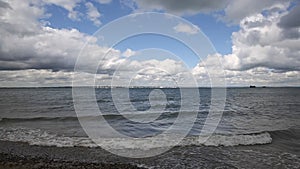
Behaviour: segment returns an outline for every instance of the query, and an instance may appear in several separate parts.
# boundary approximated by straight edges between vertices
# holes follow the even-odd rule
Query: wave
[[[280,140],[284,139],[295,140],[300,140],[300,130],[299,128],[291,127],[293,128],[289,128],[285,130],[281,130],[271,131],[269,132],[272,137],[272,138]]]
[[[287,151],[299,154],[300,150],[300,129],[292,128],[291,128],[287,130],[271,131],[270,134],[274,141],[273,142],[275,147],[278,149],[285,151]]]
[[[100,103],[104,103],[113,102],[113,100],[111,99],[98,99],[97,102]]]
[[[55,117],[37,117],[19,118],[0,118],[0,123],[9,122],[25,122],[44,121],[78,121],[79,118],[84,119],[86,119],[97,120],[94,118],[99,117],[100,117],[100,115],[98,116],[83,116],[79,117],[75,116]],[[177,117],[177,116],[179,112],[177,111],[169,111],[161,113],[162,112],[151,112],[145,111],[145,113],[142,111],[135,113],[128,113],[116,114],[118,113],[112,114],[103,114],[102,116],[106,119],[110,119],[121,118],[125,115],[131,116],[129,115],[136,116],[144,116],[157,114],[161,114],[167,117]],[[190,112],[186,112],[184,113],[188,113]]]
[[[245,134],[235,135],[212,135],[204,144],[204,145],[209,146],[221,146],[219,145],[225,146],[229,146],[246,145],[250,145],[267,144],[272,142],[272,140],[271,135],[267,132],[264,132],[260,133]]]
[[[66,117],[41,117],[23,118],[4,118],[0,119],[0,123],[11,123],[26,122],[49,121],[78,121],[80,117],[81,119],[97,120],[95,118],[101,116],[85,116],[79,117],[73,116],[68,116]],[[121,118],[123,116],[120,114],[106,114],[108,115],[102,115],[107,119]]]
[[[79,119],[76,117],[69,116],[65,117],[39,117],[23,118],[2,118],[1,117],[0,122],[18,122],[35,121],[62,121],[75,120]]]
[[[66,117],[41,117],[23,118],[4,118],[0,119],[0,122],[5,122],[9,123],[9,122],[13,123],[14,122],[28,122],[45,121],[77,121],[80,119],[78,118],[85,119],[95,120],[96,117],[100,117],[98,116],[84,116],[80,117],[72,116],[68,116]],[[108,115],[102,115],[107,119],[121,118],[123,116],[120,114],[106,114]]]
[[[61,136],[43,131],[39,129],[15,128],[0,128],[0,140],[4,141],[21,142],[25,142],[31,145],[47,146],[66,147],[73,147],[77,146],[84,147],[98,147],[92,140],[87,137],[71,137]],[[204,142],[200,141],[205,137],[193,136],[189,136],[182,140],[177,146],[188,146],[192,145],[201,146],[229,146],[248,145],[267,144],[272,142],[272,138],[268,132],[264,132],[260,133],[256,133],[241,135],[223,135],[215,134],[210,137]],[[158,140],[154,141],[149,137],[139,139],[135,138],[102,138],[97,140],[97,144],[103,145],[110,149],[143,149],[147,150],[152,148],[169,147],[169,142],[176,139],[177,135],[162,135]]]

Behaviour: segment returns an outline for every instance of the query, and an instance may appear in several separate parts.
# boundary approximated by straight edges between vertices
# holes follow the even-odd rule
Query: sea
[[[267,155],[258,151],[260,146],[268,145],[268,150],[271,156],[273,151],[282,154],[287,154],[299,164],[300,150],[300,88],[294,87],[273,87],[259,88],[238,87],[234,88],[226,88],[226,101],[215,129],[208,139],[202,142],[197,138],[202,137],[203,129],[206,119],[215,117],[208,115],[211,108],[212,88],[204,88],[184,89],[199,92],[199,98],[189,98],[188,102],[199,107],[191,112],[187,109],[181,111],[182,104],[181,89],[177,88],[119,88],[114,90],[127,91],[129,99],[122,102],[122,106],[117,105],[112,96],[112,88],[93,88],[102,121],[88,115],[84,118],[103,127],[98,133],[106,132],[104,124],[108,124],[116,131],[127,137],[119,138],[114,135],[110,137],[110,133],[105,133],[105,137],[97,139],[106,146],[106,150],[120,149],[120,143],[123,149],[135,149],[146,150],[168,146],[168,139],[176,139],[176,135],[183,134],[187,130],[180,127],[173,131],[171,136],[163,133],[174,125],[176,119],[181,117],[179,113],[185,113],[184,118],[194,118],[193,122],[184,139],[176,144],[176,147],[185,147],[190,146],[195,147],[194,152],[199,147],[231,148],[225,151],[236,151],[236,148],[245,146],[256,154],[253,158],[262,159]],[[0,141],[21,142],[39,146],[72,147],[95,147],[100,146],[92,140],[83,128],[74,107],[74,101],[72,95],[72,88],[66,87],[43,88],[0,88]],[[133,138],[151,138],[159,135],[167,144],[157,143],[151,141],[141,144],[135,142]],[[163,93],[163,97],[150,97],[152,91]],[[91,89],[82,87],[82,91]]]

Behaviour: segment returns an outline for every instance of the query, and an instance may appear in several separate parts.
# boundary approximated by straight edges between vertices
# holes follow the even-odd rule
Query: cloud
[[[55,5],[63,8],[68,11],[68,16],[71,20],[76,21],[80,21],[82,16],[85,16],[76,8],[80,5],[84,4],[88,10],[86,14],[88,19],[90,20],[97,26],[101,25],[99,18],[101,15],[97,9],[91,2],[83,0],[40,0],[42,1],[37,1],[41,4],[51,5]],[[103,4],[106,4],[111,2],[111,0],[97,0],[96,2]]]
[[[0,8],[10,8],[11,9],[10,5],[8,3],[1,1],[0,2]]]
[[[91,2],[87,2],[88,3],[85,3],[86,8],[87,6],[87,16],[89,20],[90,20],[95,24],[93,25],[100,26],[101,24],[101,23],[99,19],[101,16],[100,12],[98,10]]]
[[[79,12],[75,10],[74,11],[75,7],[83,0],[44,0],[40,1],[43,2],[47,4],[53,4],[57,6],[61,7],[65,9],[69,12],[68,17],[73,20],[79,20]]]
[[[12,86],[21,87],[25,87],[46,86],[65,86],[70,85],[69,81],[70,82],[72,77],[70,72],[54,72],[50,70],[40,70],[31,69],[27,70],[9,71],[0,71],[0,79],[2,83],[0,83],[1,86],[11,87]]]
[[[102,84],[110,85],[110,80],[111,78],[106,74],[96,74],[96,75],[83,72],[74,72],[58,71],[54,71],[46,69],[39,70],[33,69],[29,69],[25,70],[4,71],[0,71],[0,86],[5,87],[23,87],[52,86],[54,87],[59,86],[71,86],[73,81],[77,83],[80,82],[83,86],[86,85],[90,84],[90,82],[95,80],[99,84],[104,85]],[[73,77],[78,77],[74,80]]]
[[[176,0],[153,0],[149,1],[141,0],[134,0],[138,9],[141,10],[145,11],[158,10],[163,10],[169,13],[171,13],[179,15],[190,15],[200,13],[206,13],[223,9],[226,5],[228,1],[229,0],[221,0],[223,1],[215,0],[203,0],[199,1],[191,0],[180,1]],[[130,6],[132,7],[132,3]]]
[[[257,0],[242,0],[244,1],[236,0],[231,0],[230,2],[224,10],[225,15],[220,17],[222,20],[229,23],[237,24],[243,19],[246,17],[260,13],[264,10],[276,9],[277,8],[282,8],[283,5],[288,5],[289,0],[263,0],[265,1]]]
[[[107,4],[111,3],[112,0],[97,0],[95,1],[101,4]]]
[[[183,82],[187,85],[191,85],[190,80],[191,80],[189,70],[182,61],[176,61],[171,59],[159,60],[152,59],[150,60],[132,60],[124,59],[118,66],[113,76],[115,85],[124,85],[129,82],[134,86],[142,85],[147,86],[177,86],[179,82],[183,83]]]
[[[227,86],[247,86],[251,85],[264,86],[299,86],[300,82],[300,71],[280,71],[263,67],[256,67],[251,69],[240,71],[242,70],[232,70],[228,64],[234,64],[234,61],[227,59],[228,63],[223,65],[225,78]],[[208,70],[215,75],[215,79],[223,78],[222,73],[220,73],[220,67],[215,63],[221,62],[225,63],[223,56],[219,54],[209,56],[192,69],[193,74],[198,81],[199,86],[210,86],[211,82],[210,75],[208,72]]]
[[[133,73],[140,77],[146,77],[142,80],[138,78],[134,81],[140,84],[157,84],[160,82],[167,83],[172,80],[172,76],[181,77],[184,70],[184,63],[168,59],[162,61],[154,60],[131,60],[121,57],[122,53],[118,50],[105,47],[99,46],[95,38],[89,35],[84,34],[76,29],[56,29],[40,23],[39,20],[45,16],[45,10],[41,4],[31,4],[27,1],[10,1],[9,4],[13,10],[7,8],[4,15],[1,18],[0,31],[2,36],[0,40],[0,73],[2,81],[0,85],[5,86],[10,86],[17,82],[15,85],[25,85],[29,86],[48,85],[69,85],[72,77],[75,63],[78,55],[87,40],[90,40],[83,50],[84,58],[78,65],[82,71],[79,77],[82,82],[89,81],[93,76],[91,68],[98,66],[97,76],[99,81],[103,84],[110,85],[110,82],[116,70],[120,71],[119,77],[120,83],[125,82],[121,79]],[[122,55],[127,57],[137,53],[128,48]]]
[[[161,60],[134,60],[127,58],[137,53],[128,48],[124,53],[112,48],[107,56],[103,57],[109,48],[97,45],[95,38],[76,29],[54,29],[40,22],[50,16],[46,13],[45,6],[51,3],[59,4],[69,11],[74,11],[77,3],[51,0],[46,3],[35,1],[26,1],[10,0],[0,4],[1,17],[0,22],[0,80],[0,86],[23,85],[44,86],[57,84],[64,85],[69,85],[74,75],[73,70],[77,56],[85,42],[90,38],[90,43],[86,45],[83,62],[79,64],[84,72],[76,72],[82,82],[89,81],[93,78],[91,67],[98,66],[97,83],[109,85],[114,76],[121,85],[127,77],[131,75],[135,84],[158,85],[162,83],[169,85],[174,85],[174,80],[181,80],[188,79],[188,71],[183,62],[169,59]],[[207,69],[213,70],[217,62],[221,61],[225,70],[227,82],[231,85],[242,85],[257,84],[266,85],[270,84],[277,85],[295,85],[299,84],[300,51],[299,28],[291,22],[297,19],[294,11],[299,8],[294,7],[290,12],[287,4],[264,4],[264,13],[254,11],[240,20],[240,30],[232,34],[232,53],[224,56],[218,54],[209,56],[197,65],[192,71],[199,83],[205,85],[210,84]],[[175,31],[183,33],[193,34],[200,29],[196,27],[191,27],[181,23],[174,27]],[[102,15],[98,14],[88,14],[96,21]],[[184,14],[183,8],[176,11]],[[198,11],[194,9],[187,12],[192,13]],[[170,9],[164,6],[158,9]],[[93,8],[92,4],[86,6]],[[159,1],[153,1],[154,5]],[[207,10],[199,10],[203,13]],[[229,18],[235,18],[232,14]]]
[[[40,6],[40,4],[33,5],[31,6],[25,1],[15,1],[11,1],[5,2],[9,8],[0,8],[2,10],[1,14],[0,23],[1,21],[0,28],[2,38],[5,38],[7,34],[6,33],[18,35],[28,35],[35,34],[39,32],[40,23],[36,20],[41,19],[47,17],[47,16],[44,11],[44,8]]]
[[[180,23],[173,28],[175,31],[175,32],[184,33],[191,35],[193,34],[197,34],[200,30],[197,26],[193,25],[193,26],[187,24],[181,23]]]
[[[278,24],[280,27],[285,28],[299,28],[300,26],[300,5],[299,5],[297,6],[296,6],[286,15],[281,18],[279,23]]]
[[[292,32],[295,28],[286,27],[279,24],[285,16],[293,15],[293,10],[289,11],[288,9],[288,5],[283,5],[275,9],[271,8],[263,14],[260,13],[245,17],[240,22],[240,30],[232,33],[232,53],[225,55],[218,54],[210,55],[199,63],[192,71],[199,81],[200,84],[209,84],[209,75],[207,70],[219,70],[216,63],[221,63],[225,72],[227,84],[230,86],[237,86],[242,85],[247,86],[251,84],[259,85],[284,86],[298,86],[300,83],[300,46],[299,48],[300,41],[299,30]]]
[[[236,0],[221,0],[223,1],[215,0],[203,0],[199,1],[193,0],[182,1],[172,0],[154,0],[148,1],[142,0],[124,1],[121,2],[134,10],[139,11],[163,11],[177,15],[183,16],[188,15],[195,15],[201,13],[212,13],[216,16],[221,20],[227,23],[233,24],[237,24],[244,18],[248,16],[260,13],[265,10],[267,10],[279,8],[283,5],[287,5],[293,0],[263,0],[265,1],[257,0],[242,0],[244,1]]]
[[[4,70],[11,69],[9,70],[28,69],[51,69],[55,71],[60,70],[66,70],[70,71],[73,70],[76,59],[82,47],[87,39],[93,38],[81,33],[75,29],[67,30],[69,29],[55,29],[48,27],[43,27],[39,34],[35,35],[28,36],[24,38],[13,35],[7,35],[2,40],[1,45],[5,48],[1,51],[0,60],[1,64],[0,69]],[[86,49],[90,51],[85,53],[86,62],[81,63],[86,65],[97,64],[97,60],[104,62],[110,59],[114,59],[119,57],[119,51],[113,50],[110,52],[112,53],[108,59],[104,59],[102,58],[108,49],[109,48],[102,47],[92,43],[91,43],[86,46]]]
[[[299,31],[297,31],[295,36],[287,36],[285,29],[278,26],[278,24],[287,12],[282,12],[283,9],[269,11],[268,15],[257,14],[244,18],[240,23],[241,29],[237,32],[232,33],[232,40],[233,44],[232,49],[232,54],[226,55],[224,57],[224,64],[232,65],[227,68],[238,70],[246,70],[258,67],[265,67],[271,69],[279,70],[288,71],[300,70],[300,60],[299,56],[300,52],[300,47],[295,44],[300,44]]]
[[[122,56],[129,57],[136,55],[137,52],[134,51],[130,49],[126,49],[126,51],[122,53]]]
[[[108,49],[107,47],[102,47],[96,44],[95,40],[92,42],[94,38],[90,36],[80,32],[76,29],[56,29],[43,25],[38,21],[45,16],[45,10],[41,4],[31,4],[27,1],[8,1],[12,9],[6,9],[5,14],[1,16],[0,32],[2,36],[0,40],[0,70],[7,70],[38,69],[50,69],[54,71],[65,70],[69,71],[73,70],[77,56],[85,42],[89,39],[92,41],[87,46],[88,51],[85,64],[97,64],[96,60],[100,60],[103,62],[116,59],[120,56],[120,52],[116,50],[111,50],[111,54],[109,58],[105,59],[101,58]]]

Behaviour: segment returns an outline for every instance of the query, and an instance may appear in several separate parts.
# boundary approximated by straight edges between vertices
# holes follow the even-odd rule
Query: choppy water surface
[[[211,89],[205,88],[199,88],[200,100],[200,104],[196,99],[188,98],[190,103],[194,105],[199,105],[198,114],[193,127],[186,138],[179,144],[183,147],[188,145],[201,146],[228,146],[253,145],[270,144],[271,149],[293,154],[298,158],[300,149],[300,88],[233,88],[227,89],[227,96],[222,118],[214,134],[205,142],[200,144],[197,140],[206,119],[210,107]],[[0,89],[0,140],[27,142],[34,145],[66,147],[79,146],[94,147],[95,145],[87,136],[79,124],[74,108],[71,88],[20,88],[18,89]],[[178,115],[181,105],[180,89],[166,89],[137,88],[133,89],[129,89],[129,96],[130,100],[125,100],[121,102],[122,106],[117,109],[111,95],[111,89],[95,89],[96,97],[99,108],[107,122],[117,131],[127,136],[134,137],[148,137],[160,134],[172,126]],[[121,138],[112,138],[108,137],[102,139],[103,144],[107,143],[113,149],[114,142],[122,142],[124,148],[136,148],[145,149],[149,148],[146,144],[140,145],[134,143],[131,139]],[[166,98],[158,97],[153,97],[149,99],[149,94],[154,90],[161,90],[164,94]],[[89,119],[92,123],[103,124],[87,114],[84,118]],[[134,117],[134,119],[145,119],[147,122],[142,123],[125,118],[126,117]],[[161,138],[166,140],[171,139],[179,133],[174,133],[174,135],[163,135]],[[189,110],[183,110],[187,118],[189,117]],[[154,118],[155,120],[148,123],[147,118]],[[264,154],[258,154],[256,158],[260,158]],[[165,145],[154,145],[160,147]],[[106,132],[104,128],[102,132]],[[180,133],[180,129],[176,130]],[[121,88],[119,90],[126,90]]]

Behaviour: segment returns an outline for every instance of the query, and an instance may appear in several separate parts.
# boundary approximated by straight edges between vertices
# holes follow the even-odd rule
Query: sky
[[[183,1],[177,0],[14,0],[0,0],[0,87],[69,86],[73,83],[84,85],[122,85],[175,86],[182,83],[188,87],[194,80],[198,86],[219,86],[222,78],[227,86],[300,86],[300,9],[299,0],[188,0]],[[147,33],[126,37],[120,37],[126,33],[137,31],[146,30],[164,32],[170,36],[165,36],[161,34]],[[176,37],[185,41],[179,41]]]

